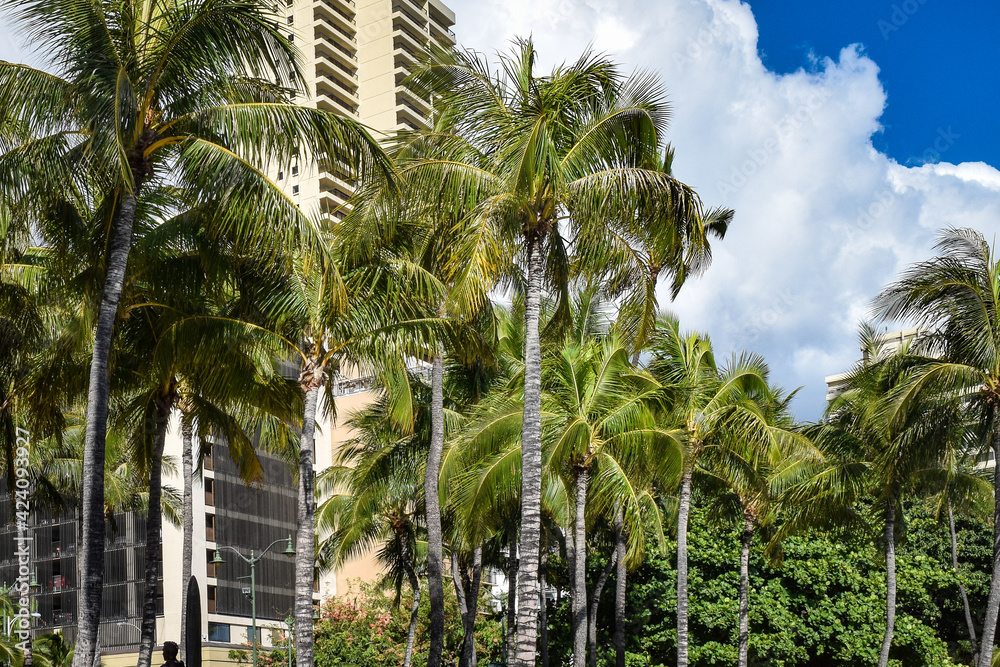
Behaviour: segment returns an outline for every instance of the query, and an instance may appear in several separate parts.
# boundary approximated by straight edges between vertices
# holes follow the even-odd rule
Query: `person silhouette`
[[[177,643],[170,641],[166,641],[163,645],[162,653],[164,660],[162,667],[184,667],[183,662],[179,661],[177,658],[179,650]]]

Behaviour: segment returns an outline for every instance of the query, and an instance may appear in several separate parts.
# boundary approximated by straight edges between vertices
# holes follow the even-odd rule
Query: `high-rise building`
[[[433,102],[414,93],[405,83],[423,49],[432,41],[445,46],[454,45],[454,13],[437,0],[354,0],[278,0],[274,8],[294,45],[304,54],[306,92],[295,102],[355,118],[373,130],[378,139],[400,129],[426,127]],[[295,534],[296,487],[285,463],[263,454],[264,485],[250,488],[241,481],[224,442],[213,444],[194,489],[193,572],[200,584],[205,665],[230,664],[229,651],[245,648],[250,640],[249,566],[232,553],[222,550],[223,566],[212,565],[216,549],[226,545],[248,555]],[[140,513],[116,514],[107,542],[104,609],[100,633],[103,662],[109,667],[133,666],[138,644],[143,583],[144,519]],[[59,630],[72,639],[75,633],[78,580],[76,574],[77,518],[71,514],[38,516],[31,530],[34,536],[32,560],[38,587],[33,594],[35,633]],[[308,215],[320,212],[340,220],[355,184],[349,172],[326,160],[319,169],[304,156],[272,177]],[[293,566],[279,546],[262,558],[256,569],[258,639],[265,648],[281,647],[288,637],[284,620],[293,612]],[[156,643],[179,639],[181,598],[186,588],[182,578],[182,527],[163,522],[163,565],[156,626]],[[373,579],[378,570],[369,557],[317,580],[314,602],[347,589],[350,579]],[[374,396],[364,378],[347,378],[335,391],[341,417],[371,402]],[[351,435],[340,422],[322,424],[316,435],[316,468],[329,467],[336,446]],[[182,448],[178,421],[174,416],[164,455],[178,465],[164,472],[164,485],[179,491],[183,488],[179,470]],[[12,527],[0,529],[0,584],[10,584],[16,568]]]
[[[901,330],[882,334],[883,350],[885,354],[892,354],[900,350],[914,340],[918,333],[918,328],[909,328]],[[828,403],[844,392],[847,380],[850,375],[849,371],[824,377],[827,387],[826,399]],[[860,350],[863,360],[868,361],[866,350]]]

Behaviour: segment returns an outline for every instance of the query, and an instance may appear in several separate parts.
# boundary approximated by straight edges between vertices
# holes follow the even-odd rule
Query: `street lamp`
[[[294,622],[294,618],[290,615],[284,620],[288,628],[287,642],[288,646],[286,659],[288,667],[291,667],[292,663],[292,644],[293,646],[292,634]]]
[[[269,545],[258,554],[251,550],[249,558],[232,546],[217,546],[214,557],[211,563],[217,566],[224,563],[219,551],[225,549],[234,553],[250,565],[251,572],[250,577],[250,592],[252,623],[252,667],[258,667],[258,649],[256,615],[255,566],[271,548],[284,541],[279,539]],[[288,557],[294,557],[296,552],[293,547],[290,534],[287,538],[287,544],[283,554]]]

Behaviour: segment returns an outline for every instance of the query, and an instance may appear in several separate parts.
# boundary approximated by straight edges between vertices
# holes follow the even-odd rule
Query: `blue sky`
[[[1000,165],[1000,123],[996,122],[1000,105],[1000,41],[996,38],[1000,25],[1000,3],[983,1],[910,0],[906,2],[839,1],[750,0],[760,33],[758,48],[765,66],[782,74],[811,66],[815,56],[835,56],[846,44],[859,43],[880,69],[879,77],[888,92],[888,104],[881,120],[885,131],[872,137],[874,145],[902,164],[918,164],[934,155],[925,155],[941,129],[961,135],[943,158],[953,162],[984,161],[995,166]]]

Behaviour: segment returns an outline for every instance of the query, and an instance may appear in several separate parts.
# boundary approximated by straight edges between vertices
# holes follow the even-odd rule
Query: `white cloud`
[[[705,276],[687,285],[673,307],[687,327],[708,331],[722,354],[747,346],[768,356],[776,380],[787,388],[804,385],[797,408],[804,417],[818,417],[824,403],[824,376],[848,369],[857,356],[856,329],[875,293],[907,264],[930,255],[937,230],[946,225],[974,226],[992,237],[1000,220],[1000,172],[987,164],[946,164],[949,146],[976,138],[957,135],[948,126],[928,135],[924,158],[942,162],[914,167],[902,166],[873,148],[871,137],[881,130],[879,119],[888,99],[876,65],[859,45],[846,45],[836,59],[816,59],[804,69],[784,76],[767,70],[757,54],[757,27],[750,6],[737,0],[601,1],[477,2],[473,0],[451,0],[459,20],[457,31],[462,42],[485,52],[503,48],[511,36],[532,34],[545,65],[575,57],[587,45],[616,39],[615,55],[629,70],[639,66],[660,72],[674,108],[670,139],[677,148],[676,172],[712,205],[730,205],[738,213],[728,238],[716,246],[714,264]],[[618,37],[610,26],[628,27],[628,37]]]

